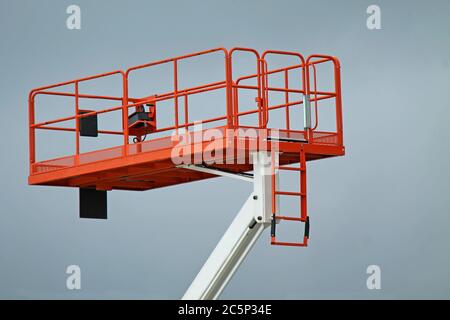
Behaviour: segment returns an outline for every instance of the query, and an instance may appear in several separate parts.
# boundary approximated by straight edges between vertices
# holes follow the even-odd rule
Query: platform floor
[[[164,137],[140,143],[106,149],[38,162],[32,164],[29,185],[42,185],[93,188],[104,190],[118,189],[123,190],[147,190],[216,177],[216,175],[180,168],[172,160],[172,152],[177,143],[169,137]],[[344,155],[345,148],[337,143],[337,134],[326,132],[314,132],[313,142],[309,143],[304,141],[304,132],[280,132],[275,140],[277,144],[276,148],[271,139],[267,139],[267,150],[276,150],[280,152],[279,160],[282,165],[299,162],[299,153],[302,147],[306,154],[307,161]],[[220,144],[223,157],[221,163],[212,163],[207,166],[233,172],[247,172],[253,170],[249,155],[251,151],[262,150],[255,142],[255,138],[236,136],[233,141],[226,137],[215,141]],[[201,156],[206,148],[211,145],[211,140],[193,142],[189,144],[189,148],[184,148],[184,157],[191,159],[191,163],[203,164]]]

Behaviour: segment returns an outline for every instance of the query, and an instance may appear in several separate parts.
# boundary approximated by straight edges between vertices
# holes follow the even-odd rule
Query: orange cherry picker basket
[[[211,173],[188,170],[173,161],[173,155],[182,135],[193,137],[184,149],[184,157],[195,163],[232,173],[243,174],[252,170],[249,154],[260,141],[268,142],[266,148],[276,160],[272,160],[272,218],[271,243],[275,245],[307,246],[309,237],[309,218],[307,210],[307,190],[306,165],[308,161],[344,155],[340,73],[339,60],[333,56],[313,54],[306,58],[295,52],[269,50],[261,53],[253,49],[239,47],[231,49],[217,48],[131,67],[125,71],[119,70],[37,88],[29,93],[29,184],[80,188],[80,216],[91,218],[106,218],[106,192],[110,190],[147,190],[216,177]],[[164,74],[171,88],[165,91],[158,91],[149,87],[146,95],[132,96],[133,86],[131,78],[142,72],[151,72],[162,66],[170,67],[170,74]],[[214,70],[221,70],[222,79],[192,84],[182,79],[184,64],[192,62],[199,63],[215,57]],[[36,143],[37,133],[42,131],[64,134],[64,145],[72,144],[73,150],[61,157],[39,158],[36,154],[49,148],[47,142]],[[283,242],[276,237],[276,224],[282,220],[305,223],[305,232],[302,242]],[[50,96],[65,99],[60,107],[69,112],[65,117],[37,120],[37,112],[46,105],[39,99]],[[210,163],[198,155],[205,152],[211,140],[201,133],[213,129],[223,135],[215,135],[215,142],[221,142],[221,161]],[[279,172],[299,172],[298,191],[282,190],[274,173]],[[217,98],[199,110],[216,111],[215,116],[190,115],[197,97],[217,92]],[[278,199],[282,196],[298,198],[299,213],[290,215],[280,212]],[[109,136],[119,138],[117,145],[82,151],[83,141],[100,141]],[[114,79],[119,84],[115,94],[105,95],[96,92],[96,81]],[[110,114],[118,115],[115,130],[103,128],[102,118]],[[250,62],[252,71],[247,73],[240,72],[243,58]],[[321,129],[322,109],[327,115],[325,121],[332,129]],[[241,133],[254,128],[258,134],[251,136]],[[86,205],[88,199],[94,200],[95,205]],[[239,159],[239,152],[243,150],[245,159]],[[195,129],[199,123],[209,128]],[[99,104],[107,107],[97,108],[90,107]],[[279,67],[275,62],[287,61]],[[163,116],[170,109],[171,117]],[[135,84],[139,88],[146,83]]]

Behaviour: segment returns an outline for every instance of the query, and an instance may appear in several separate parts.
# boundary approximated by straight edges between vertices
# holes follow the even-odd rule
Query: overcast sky
[[[342,86],[346,156],[314,162],[308,165],[309,209],[311,220],[311,245],[305,249],[269,246],[269,232],[265,232],[223,293],[223,298],[269,299],[358,298],[365,299],[450,298],[450,172],[448,167],[450,152],[450,102],[445,96],[450,87],[450,1],[376,1],[381,9],[382,30],[368,30],[366,9],[373,1],[231,1],[0,1],[0,6],[1,173],[0,212],[0,298],[143,298],[180,298],[250,192],[252,187],[244,182],[221,178],[144,192],[113,191],[108,196],[109,220],[103,221],[78,219],[78,193],[77,189],[28,186],[27,94],[31,88],[219,46],[231,47],[238,46],[299,51],[305,55],[316,53],[336,55],[342,63]],[[82,290],[66,290],[66,266],[78,264],[82,271]],[[66,9],[69,4],[79,4],[82,14],[81,30],[67,30]],[[366,268],[374,264],[381,266],[382,290],[368,290]],[[55,145],[39,145],[50,152]]]

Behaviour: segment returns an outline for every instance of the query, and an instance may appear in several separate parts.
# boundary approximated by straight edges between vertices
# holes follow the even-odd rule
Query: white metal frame
[[[271,225],[271,205],[272,201],[271,194],[271,158],[269,152],[254,152],[252,155],[254,173],[253,177],[240,174],[235,174],[202,166],[190,165],[184,165],[179,167],[225,176],[232,177],[253,182],[254,187],[252,192],[203,266],[182,298],[185,300],[194,300],[217,299],[224,289],[248,253],[265,228]]]

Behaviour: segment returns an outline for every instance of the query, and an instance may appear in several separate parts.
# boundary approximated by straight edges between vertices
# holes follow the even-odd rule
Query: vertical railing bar
[[[237,128],[239,125],[239,118],[238,113],[239,115],[239,109],[238,102],[239,104],[238,93],[238,89],[239,88],[235,87],[233,89],[233,104],[234,116],[233,114],[234,120],[234,124]]]
[[[128,152],[129,137],[128,124],[128,106],[127,108],[128,102],[128,73],[122,73],[123,82],[123,86],[122,111],[123,132],[124,140],[124,145],[123,156],[125,156]]]
[[[35,122],[34,98],[34,96],[33,91],[30,95],[29,100],[29,140],[30,148],[29,146],[30,168],[30,175],[33,174],[33,166],[36,160],[35,151],[35,128],[33,127]]]
[[[315,125],[312,129],[312,131],[316,130],[318,126],[318,109],[317,90],[317,79],[316,68],[314,64],[312,64],[313,72],[313,77],[314,89],[315,95],[314,93],[315,102],[314,100],[315,106]]]
[[[336,59],[332,62],[334,63],[335,83],[335,88],[336,110],[336,123],[338,135],[338,144],[341,145],[343,144],[343,138],[342,117],[342,110],[341,91],[340,70],[340,66],[338,61],[335,61],[338,59]]]
[[[177,59],[175,59],[174,61],[173,59],[174,71],[174,102],[175,123],[176,133],[178,134],[179,121],[178,108],[178,66]]]
[[[188,114],[188,96],[187,92],[184,96],[184,109],[185,127],[185,131],[187,134],[188,128],[189,119]]]
[[[269,118],[269,92],[268,87],[269,89],[269,83],[268,76],[267,74],[264,80],[266,81],[265,86],[266,90],[264,102],[265,103],[264,108],[264,128],[266,128],[268,124]],[[265,72],[268,72],[268,65],[266,60],[263,60],[263,61]]]
[[[268,91],[269,93],[268,86],[268,76],[269,76],[267,63],[265,59],[261,59],[261,72],[262,94],[262,105],[260,110],[261,116],[260,127],[262,128],[266,128],[268,123],[268,104],[269,96]]]
[[[311,141],[312,136],[311,131],[311,121],[310,98],[310,81],[309,64],[307,63],[303,66],[302,71],[302,76],[304,92],[305,92],[303,98],[303,102],[304,130],[304,134],[305,140]],[[305,74],[305,67],[306,69],[306,77]]]
[[[290,128],[290,122],[289,105],[289,92],[287,91],[289,88],[289,74],[287,68],[284,72],[285,80],[285,87],[286,91],[285,91],[286,115],[286,128],[289,132]]]
[[[262,72],[263,74],[262,60],[257,58],[257,84],[258,104],[260,110],[265,107],[264,106],[263,98],[262,94],[262,80],[263,82],[262,76],[263,78]],[[261,129],[262,125],[261,112],[262,111],[258,112],[258,125]]]
[[[75,125],[76,145],[76,160],[78,163],[80,151],[80,134],[79,111],[79,82],[77,81],[74,83],[75,87]]]
[[[232,86],[232,71],[231,58],[229,54],[225,52],[225,66],[226,88],[226,102],[227,124],[227,128],[234,128],[233,119],[233,115]]]
[[[264,63],[262,59],[259,59],[258,63],[259,65],[258,70],[259,68],[260,72],[259,78],[260,78],[258,87],[259,86],[261,88],[259,93],[258,110],[258,126],[259,128],[263,128],[263,124],[264,120],[263,115],[263,111],[265,112],[264,108],[265,100],[265,83],[264,79],[265,75]]]

